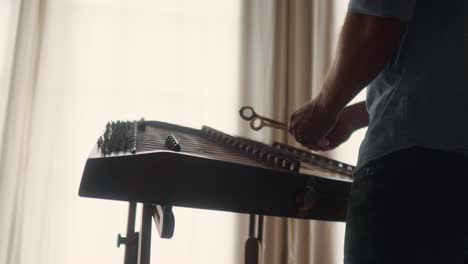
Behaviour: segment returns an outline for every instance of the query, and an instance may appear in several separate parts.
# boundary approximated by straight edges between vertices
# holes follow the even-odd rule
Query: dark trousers
[[[468,255],[468,159],[457,154],[415,147],[395,152],[370,162],[356,172],[352,186],[348,210],[346,227],[344,260],[344,264],[423,263],[435,263],[440,264],[465,263]]]

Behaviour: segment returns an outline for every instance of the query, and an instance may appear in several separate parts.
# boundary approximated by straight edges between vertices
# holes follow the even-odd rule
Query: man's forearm
[[[340,36],[334,61],[325,79],[318,97],[327,110],[336,113],[340,111],[366,86],[374,79],[397,48],[402,34],[404,30],[405,23],[394,18],[384,18],[348,12]]]
[[[369,116],[366,107],[366,103],[364,102],[360,102],[355,104],[347,106],[345,109],[342,114],[345,115],[345,120],[347,120],[351,119],[349,123],[351,131],[354,131],[364,127],[368,126],[369,120]]]

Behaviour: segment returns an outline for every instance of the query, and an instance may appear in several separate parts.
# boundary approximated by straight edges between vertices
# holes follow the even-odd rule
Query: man
[[[463,263],[468,257],[468,48],[468,0],[431,1],[427,0],[350,0],[347,16],[341,32],[335,60],[324,81],[318,96],[290,116],[289,131],[297,141],[313,150],[329,150],[344,142],[357,129],[368,126],[367,134],[361,146],[350,197],[345,240],[345,264],[416,263]],[[366,102],[345,107],[355,95],[368,85]]]

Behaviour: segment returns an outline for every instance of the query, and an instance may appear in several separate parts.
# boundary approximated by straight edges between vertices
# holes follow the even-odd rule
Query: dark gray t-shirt
[[[369,115],[369,126],[364,140],[361,145],[357,169],[371,160],[401,149],[417,146],[460,153],[468,156],[468,10],[468,0],[458,0],[433,1],[428,0],[350,0],[348,11],[383,17],[395,17],[407,22],[406,30],[402,36],[398,50],[368,87],[366,104]]]

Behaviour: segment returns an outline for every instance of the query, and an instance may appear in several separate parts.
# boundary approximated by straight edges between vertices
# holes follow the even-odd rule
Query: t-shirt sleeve
[[[416,0],[350,0],[348,7],[349,11],[368,15],[384,17],[394,17],[404,21],[409,21],[412,17]]]

